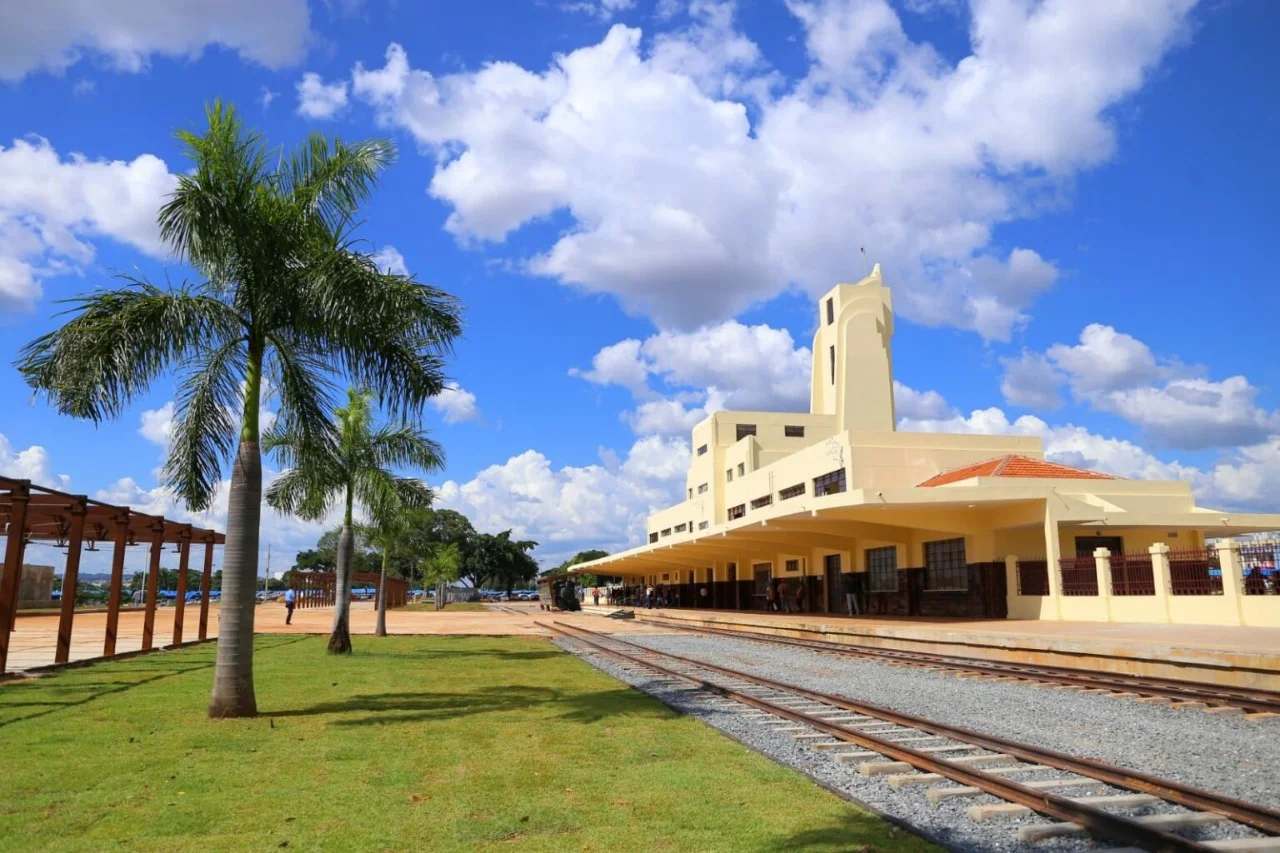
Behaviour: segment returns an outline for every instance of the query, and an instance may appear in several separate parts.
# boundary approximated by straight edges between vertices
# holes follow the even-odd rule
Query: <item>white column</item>
[[[1004,560],[1005,565],[1007,596],[1007,607],[1010,617],[1012,617],[1015,609],[1014,604],[1017,599],[1018,593],[1018,587],[1017,556],[1013,555],[1007,555]]]
[[[1242,566],[1239,555],[1238,544],[1235,539],[1228,538],[1220,540],[1216,543],[1220,566],[1224,598],[1227,604],[1228,613],[1233,614],[1238,625],[1245,625],[1243,609],[1244,586]]]
[[[1103,547],[1095,548],[1094,553],[1096,568],[1099,599],[1105,614],[1105,621],[1112,622],[1111,602],[1112,594],[1111,557],[1109,549]]]
[[[1062,620],[1061,558],[1060,537],[1057,519],[1052,506],[1053,496],[1046,500],[1044,528],[1046,557],[1050,603],[1047,609],[1042,608],[1042,612],[1046,612],[1050,618]]]
[[[1152,544],[1149,549],[1151,559],[1154,587],[1157,609],[1165,622],[1172,622],[1170,605],[1171,585],[1171,573],[1169,557],[1169,547],[1167,543],[1159,542]]]

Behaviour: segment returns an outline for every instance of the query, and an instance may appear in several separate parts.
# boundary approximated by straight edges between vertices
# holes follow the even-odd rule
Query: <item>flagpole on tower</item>
[[[865,247],[860,247],[860,252],[862,255],[864,262],[864,277],[869,277],[870,273],[869,261],[866,254]]]

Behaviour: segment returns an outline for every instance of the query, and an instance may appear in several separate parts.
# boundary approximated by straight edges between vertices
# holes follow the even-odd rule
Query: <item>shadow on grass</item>
[[[821,826],[808,828],[774,840],[761,847],[761,851],[772,851],[792,853],[796,851],[841,851],[845,853],[869,853],[886,850],[901,851],[927,851],[933,846],[929,842],[902,828],[891,826],[886,829],[883,819],[870,813],[854,813],[844,815]],[[886,830],[888,835],[888,846],[886,846]]]
[[[101,699],[160,681],[193,672],[211,669],[215,666],[214,645],[190,650],[158,650],[149,654],[114,661],[108,660],[93,663],[84,668],[73,668],[29,681],[5,685],[0,691],[0,714],[11,708],[41,707],[47,710],[7,719],[0,719],[0,728],[84,706]],[[112,667],[119,679],[82,681],[74,677],[90,668],[97,669],[105,666]],[[255,643],[255,649],[262,651],[275,649],[301,641],[305,637],[283,637]],[[25,700],[29,693],[36,690],[57,693],[44,699]],[[66,694],[87,691],[86,695],[76,698],[61,698]],[[170,654],[182,655],[181,659],[162,657]],[[206,659],[193,661],[193,657]]]
[[[352,653],[354,659],[373,658],[385,658],[403,660],[417,658],[431,660],[438,660],[456,658],[489,658],[520,662],[524,661],[531,662],[546,659],[562,657],[564,653],[554,649],[538,650],[462,649],[434,648],[427,650],[389,651],[370,651],[367,646],[357,646]]]
[[[663,717],[673,713],[662,707],[639,701],[635,693],[626,689],[613,689],[583,693],[568,693],[550,688],[519,685],[485,687],[469,693],[420,691],[365,694],[295,709],[266,712],[260,716],[284,718],[331,715],[359,715],[332,721],[332,725],[346,727],[452,720],[475,715],[527,710],[534,706],[549,705],[564,709],[558,718],[572,722],[594,722],[616,715],[638,715]]]

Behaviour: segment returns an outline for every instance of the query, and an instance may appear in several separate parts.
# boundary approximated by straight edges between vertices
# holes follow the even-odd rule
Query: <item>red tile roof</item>
[[[999,457],[937,474],[919,484],[922,488],[939,486],[979,477],[1045,478],[1056,479],[1119,479],[1110,475],[1013,454]]]

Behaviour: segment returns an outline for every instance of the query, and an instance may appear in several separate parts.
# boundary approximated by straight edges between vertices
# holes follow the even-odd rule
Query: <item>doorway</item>
[[[826,612],[832,614],[843,613],[845,609],[843,600],[842,563],[840,554],[829,554],[824,557],[824,572],[826,597]]]
[[[768,591],[771,581],[772,563],[757,563],[752,566],[754,583],[753,588],[753,599],[754,609],[768,610]]]
[[[1124,553],[1122,537],[1106,536],[1077,536],[1075,539],[1076,557],[1093,557],[1095,548],[1106,547],[1113,556]]]
[[[728,596],[727,605],[732,609],[736,610],[740,609],[739,596],[736,568],[736,563],[727,563]]]

